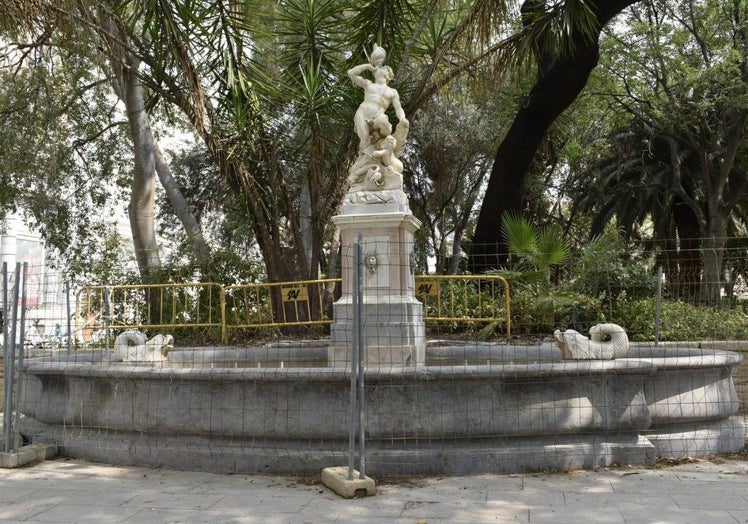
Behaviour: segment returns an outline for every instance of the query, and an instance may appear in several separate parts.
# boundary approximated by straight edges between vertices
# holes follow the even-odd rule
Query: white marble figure
[[[395,77],[391,67],[383,65],[387,53],[382,47],[375,45],[370,57],[370,62],[353,67],[347,73],[353,84],[364,89],[364,100],[360,105],[354,117],[355,130],[360,140],[359,151],[364,152],[369,145],[373,142],[377,134],[380,138],[392,134],[392,127],[385,114],[391,104],[398,119],[398,126],[402,124],[407,126],[408,122],[402,108],[397,90],[388,86],[388,82]],[[374,82],[362,76],[365,71],[372,71],[374,78]]]
[[[575,330],[569,329],[564,331],[556,330],[554,334],[555,341],[561,352],[561,358],[565,360],[570,359],[612,359],[624,357],[628,350],[628,337],[625,331],[621,326],[611,323],[594,325],[590,330],[590,339]]]
[[[409,123],[402,108],[397,90],[388,86],[388,82],[394,77],[391,67],[383,65],[386,53],[382,47],[375,45],[370,57],[370,62],[353,67],[348,71],[348,75],[353,83],[364,90],[364,98],[354,117],[354,129],[359,138],[359,154],[349,173],[350,192],[402,189],[402,177],[403,165],[400,159],[409,129]],[[391,105],[399,121],[394,131],[386,112]],[[374,82],[362,76],[365,71],[372,71],[374,78]]]
[[[174,347],[174,340],[172,335],[168,335],[158,334],[148,341],[145,334],[137,330],[126,330],[117,336],[114,344],[115,358],[125,361],[135,361],[158,362],[166,360],[169,352]]]
[[[368,191],[402,189],[402,178],[403,164],[395,154],[395,149],[397,142],[394,136],[388,135],[376,143],[380,147],[376,149],[371,144],[364,153],[359,155],[350,170],[349,177],[350,191]]]

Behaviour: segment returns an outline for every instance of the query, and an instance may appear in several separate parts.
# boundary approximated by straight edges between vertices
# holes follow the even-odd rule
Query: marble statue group
[[[382,47],[375,45],[369,57],[369,62],[353,67],[347,73],[353,84],[363,89],[365,97],[354,116],[354,128],[359,140],[358,156],[350,170],[349,177],[350,192],[365,192],[402,189],[402,178],[403,164],[400,159],[409,129],[409,123],[402,108],[398,92],[387,84],[394,76],[392,69],[384,64],[386,52]],[[391,106],[398,120],[394,129],[386,113]],[[367,72],[371,72],[373,81],[362,75]]]

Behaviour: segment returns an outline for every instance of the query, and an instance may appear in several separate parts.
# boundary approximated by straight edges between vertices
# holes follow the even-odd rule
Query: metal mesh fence
[[[62,454],[116,463],[218,471],[317,473],[324,467],[350,464],[353,449],[357,468],[363,455],[371,475],[455,474],[592,467],[619,464],[652,464],[657,457],[697,456],[738,451],[744,447],[748,394],[748,323],[744,306],[745,276],[735,263],[720,273],[717,301],[701,277],[688,285],[674,282],[661,254],[651,256],[646,264],[634,261],[630,250],[601,253],[592,262],[581,254],[562,270],[532,267],[500,273],[502,279],[470,280],[418,274],[407,244],[397,247],[358,240],[342,250],[342,282],[278,284],[265,296],[265,288],[175,283],[164,287],[157,295],[109,285],[70,290],[60,275],[40,267],[26,269],[26,295],[4,303],[4,407],[7,403],[25,441],[56,442]],[[598,324],[623,326],[629,341],[627,354],[603,358],[615,334],[590,335],[590,328]],[[564,360],[558,340],[584,349]],[[11,267],[4,289],[11,295],[17,284]],[[441,303],[459,304],[447,314],[435,315]],[[268,318],[268,323],[253,325],[252,310]],[[14,302],[26,316],[11,322]],[[353,358],[360,347],[363,373]],[[10,334],[12,324],[17,327],[15,345]],[[737,250],[725,260],[740,260]]]

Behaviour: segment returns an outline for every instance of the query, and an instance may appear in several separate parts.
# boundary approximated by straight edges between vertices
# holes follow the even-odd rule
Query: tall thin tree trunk
[[[720,304],[722,287],[724,282],[723,275],[723,264],[725,251],[727,230],[729,215],[724,215],[720,213],[710,213],[708,231],[702,241],[702,249],[703,271],[699,295],[699,299],[702,303],[715,306]]]
[[[140,61],[126,49],[124,33],[112,21],[105,12],[101,12],[101,25],[106,28],[104,35],[108,48],[109,59],[114,75],[112,85],[115,92],[125,105],[133,143],[134,169],[129,215],[139,269],[144,282],[156,281],[161,267],[155,230],[156,175],[164,188],[167,196],[191,243],[195,259],[201,267],[209,267],[210,252],[199,225],[174,179],[155,138],[150,123],[150,117],[146,110],[144,88],[138,73]]]
[[[123,53],[119,79],[123,101],[126,107],[131,135],[133,140],[134,168],[128,212],[138,264],[142,280],[146,282],[155,282],[159,277],[161,263],[155,231],[155,208],[156,176],[154,150],[155,145],[145,106],[143,91],[137,72],[139,64],[129,53]]]
[[[184,196],[172,174],[171,169],[164,159],[158,143],[154,141],[155,168],[162,186],[169,201],[173,208],[176,215],[183,227],[190,243],[195,260],[200,267],[208,271],[211,258],[210,249],[204,238],[200,225],[191,210]]]
[[[697,299],[702,266],[700,253],[701,245],[700,240],[701,234],[698,218],[687,204],[677,197],[673,210],[673,217],[676,223],[678,237],[677,256],[673,258],[677,262],[675,274],[677,278],[675,292],[677,298],[692,301]]]

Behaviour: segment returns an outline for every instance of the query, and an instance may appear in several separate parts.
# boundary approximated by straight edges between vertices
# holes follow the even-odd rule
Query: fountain
[[[746,424],[736,415],[739,403],[731,375],[741,356],[730,351],[631,345],[625,355],[598,344],[577,350],[577,335],[557,338],[572,347],[563,351],[549,343],[535,346],[480,343],[427,344],[421,304],[414,298],[413,235],[419,226],[402,189],[402,164],[398,159],[409,128],[396,91],[386,86],[392,71],[384,64],[384,49],[376,48],[369,63],[350,69],[349,78],[366,93],[354,120],[361,147],[349,175],[350,190],[336,220],[347,250],[357,241],[363,246],[363,337],[366,349],[366,461],[370,475],[448,475],[597,467],[619,464],[650,465],[658,456],[677,457],[737,451],[745,446]],[[124,347],[119,352],[130,360],[115,361],[109,353],[95,352],[50,360],[30,359],[24,365],[23,433],[34,442],[56,442],[60,454],[111,463],[221,472],[264,473],[317,473],[324,467],[345,465],[349,431],[349,400],[353,310],[353,258],[343,251],[343,295],[335,305],[330,341],[272,344],[253,348],[170,348],[167,359],[163,344],[147,351],[149,363],[136,356],[145,352]],[[399,121],[394,131],[384,111],[392,105]],[[374,82],[362,76],[371,70]]]
[[[460,474],[597,467],[615,464],[652,464],[657,456],[682,457],[738,451],[745,445],[746,427],[737,415],[738,401],[731,374],[741,357],[730,351],[632,345],[626,357],[612,360],[563,360],[554,346],[473,345],[428,347],[424,366],[376,367],[366,370],[367,468],[372,475]],[[88,360],[28,362],[24,370],[23,431],[33,442],[55,442],[60,454],[113,463],[223,472],[263,472],[310,473],[327,466],[345,464],[348,433],[349,373],[343,368],[327,365],[328,346],[320,342],[296,346],[272,345],[261,348],[174,349],[170,354],[171,367],[108,361],[100,352]]]

